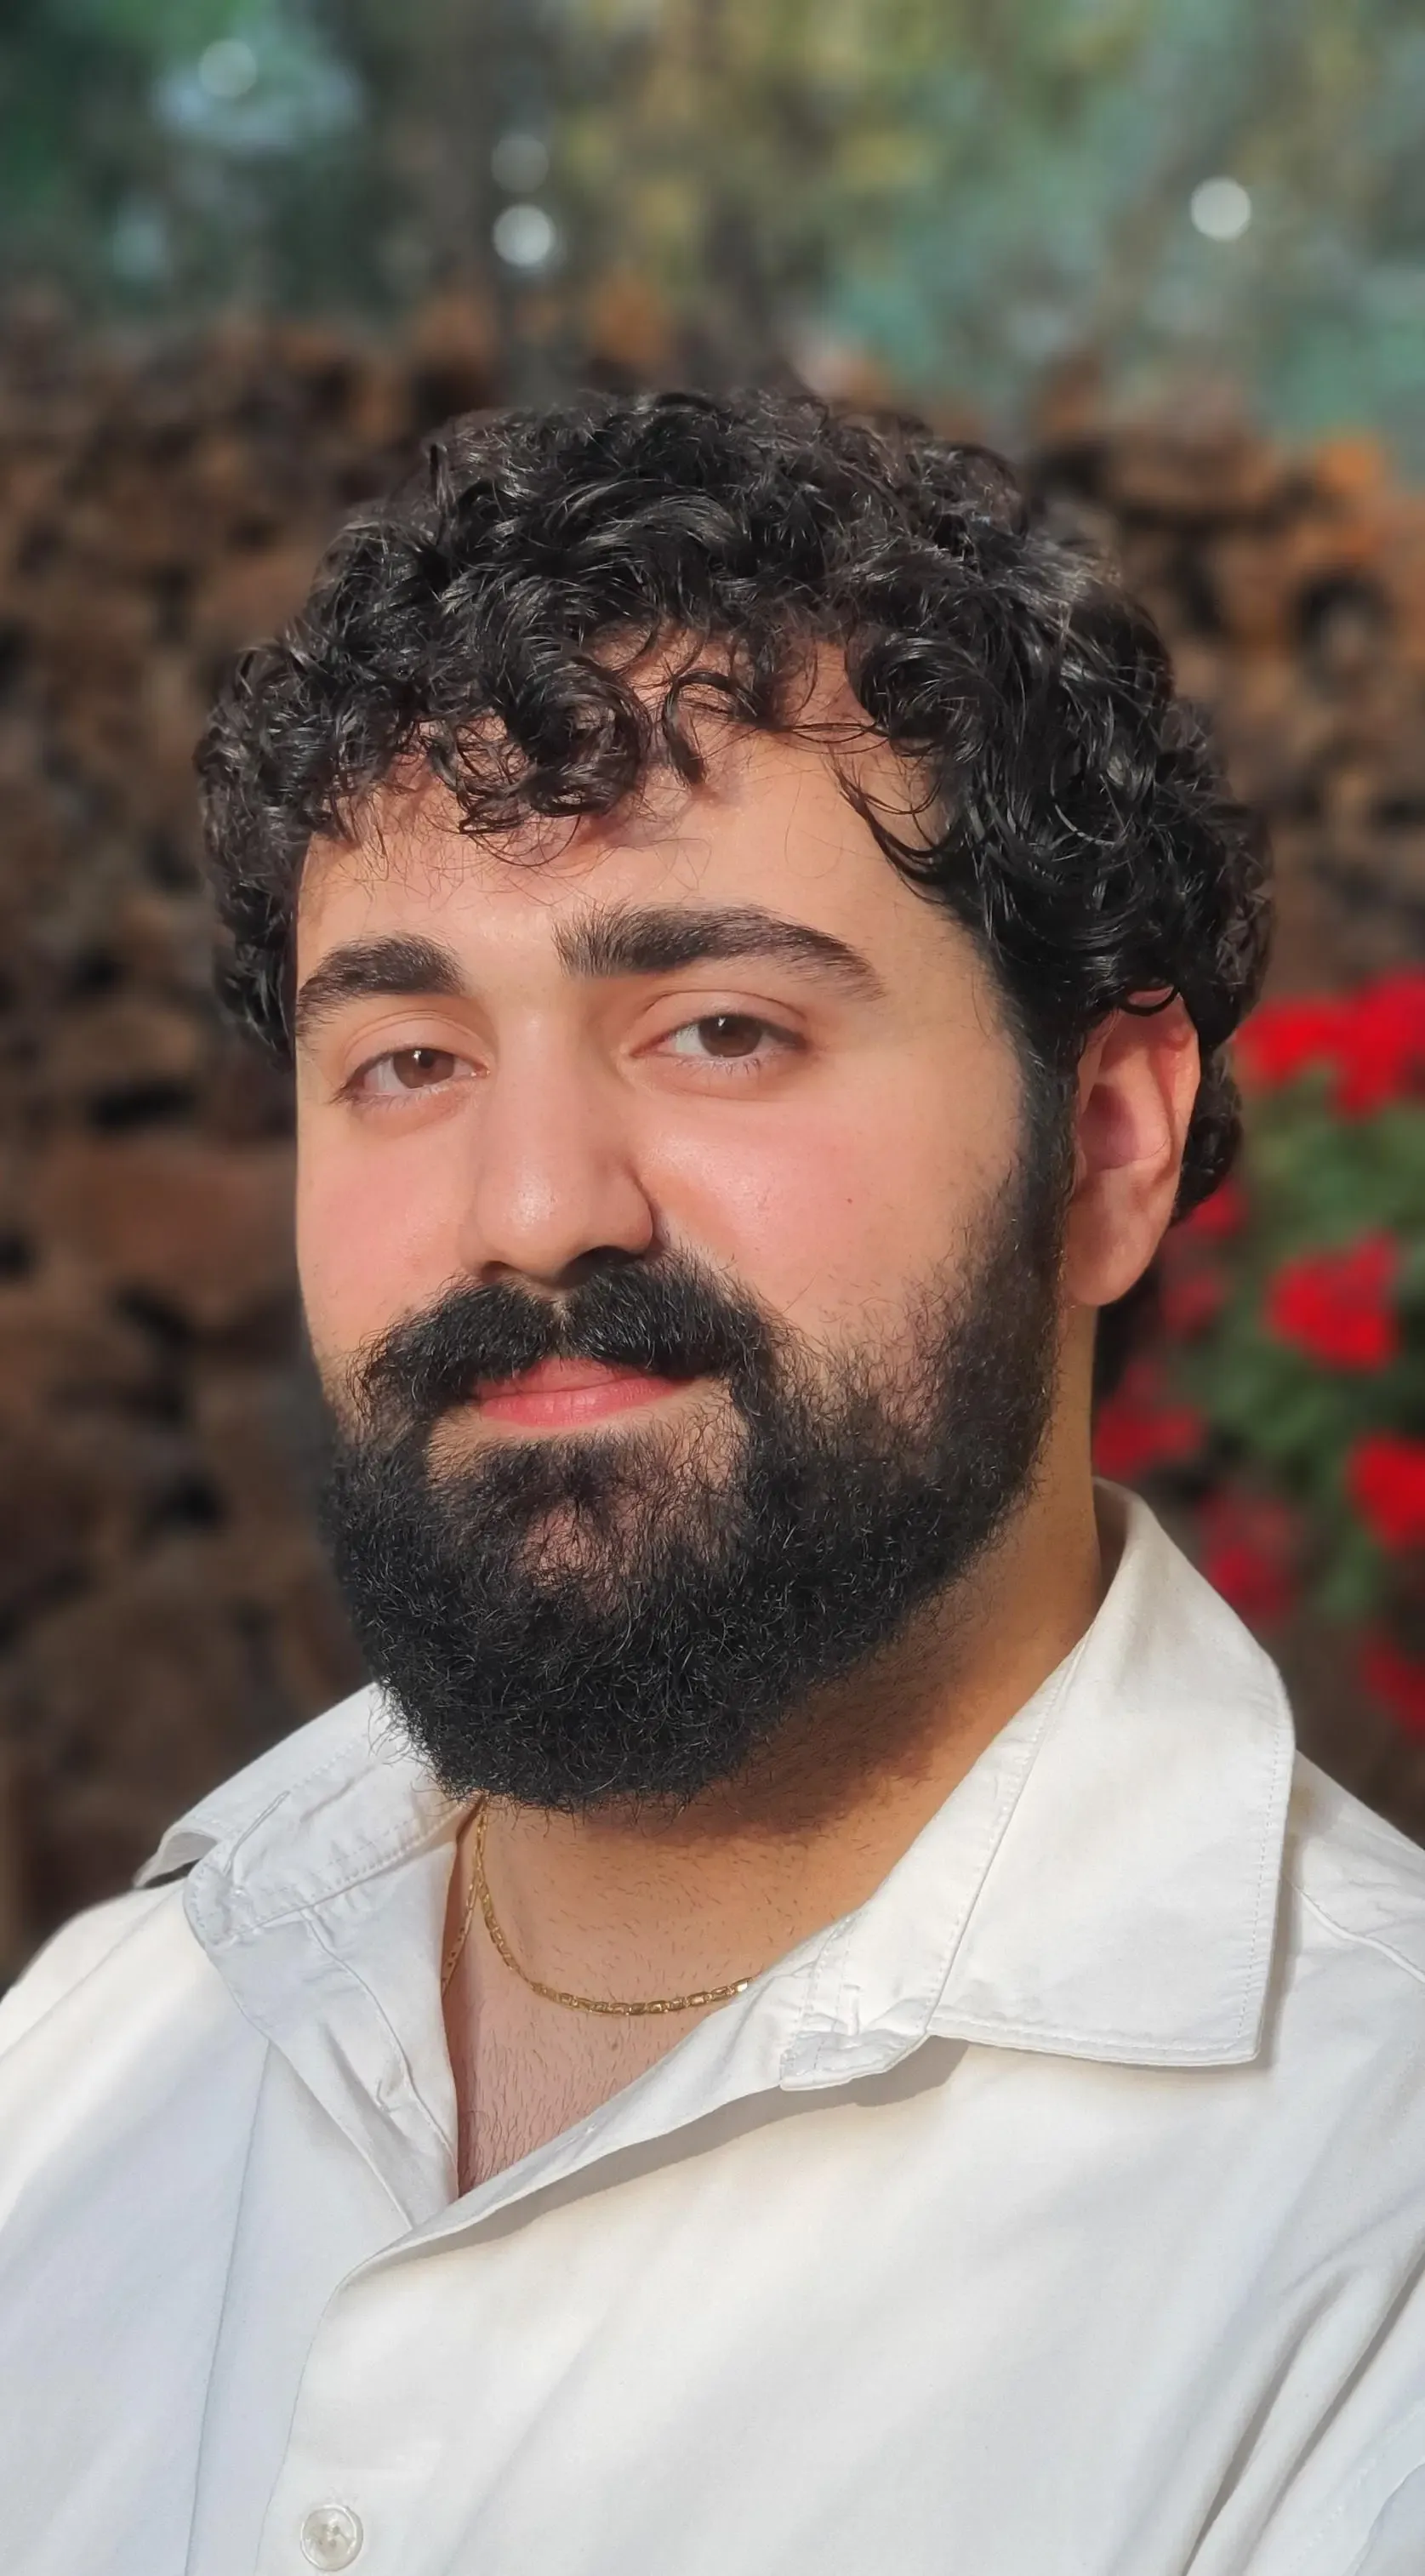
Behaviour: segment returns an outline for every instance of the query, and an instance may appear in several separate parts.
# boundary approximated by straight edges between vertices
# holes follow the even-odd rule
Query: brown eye
[[[739,1058],[755,1053],[766,1032],[765,1024],[751,1015],[739,1014],[719,1014],[701,1019],[693,1024],[705,1054],[722,1059]]]
[[[756,1014],[740,1012],[707,1013],[682,1024],[663,1041],[662,1052],[684,1063],[706,1067],[717,1064],[742,1071],[749,1079],[762,1071],[770,1071],[776,1061],[799,1051],[800,1041],[792,1034]]]
[[[398,1052],[388,1059],[397,1080],[404,1088],[417,1089],[449,1078],[455,1066],[455,1057],[449,1052],[426,1047],[415,1047]]]
[[[390,1099],[438,1086],[456,1077],[461,1069],[461,1061],[451,1051],[421,1046],[392,1051],[368,1064],[357,1079],[357,1089],[369,1097]]]

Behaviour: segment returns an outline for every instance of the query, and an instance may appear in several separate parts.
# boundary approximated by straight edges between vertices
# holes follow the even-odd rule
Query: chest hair
[[[474,2014],[453,2037],[452,2058],[460,2104],[460,2191],[469,2191],[565,2131],[624,2089],[675,2045],[701,2015],[693,2014],[622,2021],[578,2014],[519,1989],[509,1994],[506,1980],[482,1976]]]

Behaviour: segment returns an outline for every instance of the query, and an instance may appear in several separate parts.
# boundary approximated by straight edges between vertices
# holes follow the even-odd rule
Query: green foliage
[[[315,12],[290,10],[274,0],[239,9],[231,0],[13,0],[0,36],[0,283],[57,285],[83,313],[179,319],[236,300],[280,306],[374,302],[370,246],[387,202],[370,156],[371,129],[363,83],[339,37]],[[230,95],[205,83],[200,68],[227,46]]]
[[[1114,387],[1139,390],[1187,376],[1240,380],[1289,429],[1373,422],[1425,464],[1425,27],[1414,0],[879,0],[11,0],[0,30],[0,280],[51,277],[88,311],[183,316],[231,300],[389,311],[450,278],[482,280],[509,327],[536,301],[564,365],[577,365],[610,280],[635,287],[672,320],[671,345],[697,373],[744,375],[786,356],[833,376],[865,352],[912,395],[968,395],[1011,431],[1043,369],[1096,350]],[[493,145],[512,130],[546,143],[557,257],[523,275],[491,247],[508,195],[490,169]],[[1225,173],[1248,190],[1252,219],[1236,239],[1205,238],[1189,218],[1194,188]],[[204,87],[203,62],[222,44],[248,48],[256,76],[240,95]]]
[[[837,291],[855,329],[881,347],[893,369],[984,388],[1003,408],[1035,366],[1087,349],[1105,350],[1121,383],[1147,385],[1168,370],[1237,378],[1289,427],[1312,431],[1346,415],[1373,418],[1407,439],[1425,439],[1425,161],[1417,148],[1425,117],[1425,25],[1401,0],[1313,0],[1244,8],[1241,0],[1101,0],[1046,7],[1015,0],[1010,7],[970,14],[938,61],[918,65],[903,104],[907,123],[932,142],[891,223],[844,272]],[[1250,194],[1253,219],[1238,240],[1204,239],[1189,219],[1193,188],[1217,172],[1232,174]]]
[[[1176,1351],[1172,1374],[1203,1415],[1218,1462],[1256,1486],[1275,1491],[1303,1516],[1320,1606],[1334,1617],[1363,1622],[1398,1602],[1410,1566],[1363,1514],[1357,1483],[1361,1444],[1380,1434],[1419,1450],[1419,1474],[1425,1478],[1425,1110],[1406,1098],[1351,1116],[1334,1107],[1327,1073],[1315,1070],[1253,1100],[1244,1178],[1246,1213],[1240,1232],[1210,1251],[1187,1240],[1169,1256],[1179,1273],[1206,1264],[1225,1292],[1219,1312]],[[1283,1298],[1284,1283],[1304,1276],[1316,1289],[1305,1301]],[[1360,1263],[1366,1247],[1366,1272],[1351,1287],[1348,1264]]]

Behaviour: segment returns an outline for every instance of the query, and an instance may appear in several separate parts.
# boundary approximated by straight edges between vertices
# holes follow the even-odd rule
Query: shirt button
[[[350,2567],[362,2549],[364,2535],[360,2518],[345,2506],[337,2504],[316,2508],[306,2516],[301,2527],[300,2539],[303,2555],[314,2568],[325,2571],[340,2571]]]

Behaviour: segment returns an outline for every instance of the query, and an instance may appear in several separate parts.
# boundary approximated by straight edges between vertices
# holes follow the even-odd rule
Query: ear
[[[1185,1140],[1199,1084],[1200,1058],[1196,1032],[1182,1002],[1174,996],[1160,1008],[1116,1010],[1091,1038],[1080,1061],[1075,1120],[1075,1177],[1065,1241],[1065,1286],[1074,1301],[1099,1308],[1123,1295],[1146,1270],[1169,1223],[1177,1190]]]

